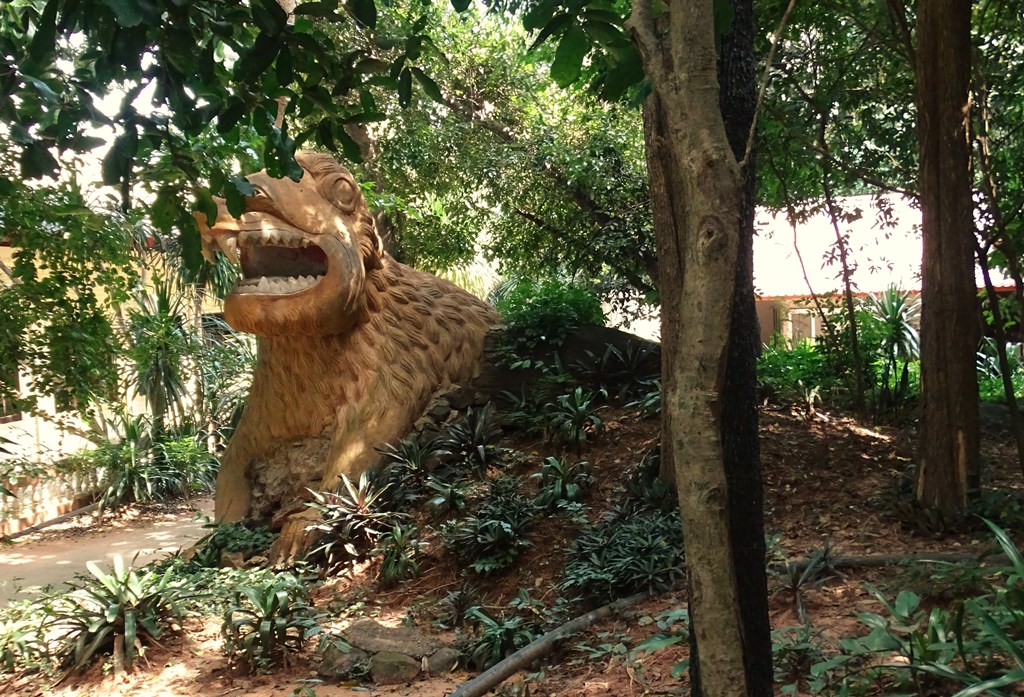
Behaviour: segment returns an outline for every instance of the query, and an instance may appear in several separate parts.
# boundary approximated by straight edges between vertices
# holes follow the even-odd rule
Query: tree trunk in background
[[[750,0],[738,0],[733,30],[723,45],[721,92],[716,67],[711,1],[674,0],[668,13],[667,34],[655,31],[647,0],[635,0],[631,25],[654,89],[644,108],[646,147],[659,260],[659,284],[662,298],[663,412],[662,459],[672,470],[679,494],[689,572],[692,634],[700,652],[693,695],[772,695],[771,647],[767,613],[761,492],[754,393],[754,363],[758,332],[752,296],[751,255],[753,180],[739,171],[737,154],[745,147],[753,106],[752,11]],[[729,112],[729,133],[723,120],[723,111]]]
[[[923,246],[921,340],[921,417],[917,497],[918,503],[950,513],[963,510],[978,485],[978,397],[975,358],[979,334],[974,268],[974,232],[972,191],[966,125],[968,110],[971,49],[970,40],[971,0],[922,0],[919,5],[917,65],[919,151]]]

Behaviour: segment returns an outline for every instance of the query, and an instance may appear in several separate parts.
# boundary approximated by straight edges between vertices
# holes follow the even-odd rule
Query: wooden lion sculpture
[[[493,308],[445,280],[401,264],[384,252],[366,203],[350,172],[329,156],[301,151],[295,158],[305,172],[299,182],[273,178],[263,172],[247,177],[256,190],[239,219],[230,216],[222,200],[212,228],[203,214],[197,214],[206,255],[218,248],[241,267],[241,279],[224,304],[225,319],[233,328],[259,336],[256,371],[242,419],[223,456],[215,496],[215,515],[218,523],[258,518],[294,528],[300,519],[307,488],[334,488],[342,474],[354,479],[380,459],[375,449],[406,435],[440,389],[472,380],[479,372],[484,336],[498,318]]]

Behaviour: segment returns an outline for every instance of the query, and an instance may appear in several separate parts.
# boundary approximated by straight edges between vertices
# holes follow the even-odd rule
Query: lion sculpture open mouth
[[[372,217],[352,175],[329,156],[302,151],[295,156],[304,173],[299,181],[272,178],[263,172],[247,177],[257,193],[247,199],[245,211],[236,219],[219,200],[216,220],[197,214],[205,255],[211,259],[218,249],[241,268],[241,278],[225,302],[225,320],[233,327],[259,336],[258,359],[250,394],[240,423],[223,456],[216,494],[216,517],[221,523],[251,518],[281,522],[281,517],[300,509],[308,489],[338,486],[340,475],[356,477],[379,460],[377,449],[406,435],[440,389],[467,382],[479,373],[484,336],[498,319],[492,307],[446,281],[399,263],[384,252]]]

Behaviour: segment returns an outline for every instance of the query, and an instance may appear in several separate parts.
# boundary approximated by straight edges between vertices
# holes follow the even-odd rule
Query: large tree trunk
[[[751,181],[742,176],[723,123],[716,61],[711,0],[676,0],[670,5],[666,39],[656,31],[646,0],[636,0],[630,22],[654,88],[645,108],[645,133],[659,260],[659,277],[662,300],[663,390],[662,457],[673,465],[686,541],[693,634],[700,652],[697,695],[771,695],[771,660],[766,608],[760,483],[753,392],[753,365],[756,330],[750,277]],[[732,76],[734,82],[723,81],[725,106],[742,109],[736,124],[749,123],[750,103],[743,103],[750,75]],[[749,2],[737,2],[737,24],[751,21]],[[734,39],[750,54],[751,29]],[[737,574],[738,563],[745,569],[753,558],[753,574],[748,578]],[[746,133],[739,125],[736,143],[745,143]]]
[[[966,124],[969,100],[971,0],[922,0],[919,6],[917,65],[921,205],[923,217],[921,352],[921,418],[917,499],[923,505],[951,513],[965,509],[970,494],[977,489],[979,436],[975,356],[979,332],[973,265],[973,208]]]
[[[763,488],[758,436],[756,361],[761,346],[753,283],[753,241],[755,210],[755,168],[752,156],[743,171],[742,197],[733,309],[720,426],[723,445],[723,464],[727,478],[731,543],[738,586],[744,648],[744,664],[749,696],[754,697],[774,696],[771,630],[768,607],[763,506]],[[757,81],[755,73],[753,0],[732,0],[735,14],[731,31],[723,37],[719,62],[720,105],[729,143],[735,157],[742,161],[756,107]]]

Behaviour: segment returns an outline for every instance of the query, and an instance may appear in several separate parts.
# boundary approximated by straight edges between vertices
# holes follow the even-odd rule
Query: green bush
[[[537,636],[537,629],[521,617],[515,615],[508,617],[494,617],[485,610],[477,606],[469,609],[465,618],[475,624],[475,630],[472,636],[464,639],[461,653],[463,662],[471,669],[482,671],[494,665],[517,650],[532,642]]]
[[[945,694],[961,697],[981,695],[1005,695],[1001,688],[1024,684],[1024,592],[1020,586],[1024,575],[1024,561],[1017,547],[1002,529],[986,521],[1010,564],[996,571],[990,591],[955,603],[949,608],[927,604],[914,592],[903,590],[893,600],[874,588],[869,588],[884,609],[881,613],[863,612],[858,617],[869,631],[866,635],[840,640],[841,651],[811,666],[804,677],[805,691],[814,694],[860,694],[864,693]]]
[[[499,453],[497,445],[501,438],[500,418],[489,401],[485,406],[477,409],[469,408],[465,417],[453,423],[439,441],[439,445],[442,450],[458,459],[460,463],[470,466],[482,477],[486,474],[488,466],[496,460]]]
[[[584,489],[593,481],[590,463],[586,461],[580,461],[570,464],[566,460],[553,457],[547,457],[542,464],[540,471],[532,476],[540,479],[536,501],[538,506],[545,509],[553,509],[559,501],[579,502],[582,498]]]
[[[457,521],[450,521],[441,527],[441,536],[448,551],[471,570],[480,574],[487,574],[506,569],[515,562],[522,550],[530,546],[530,542],[525,536],[533,521],[536,511],[533,503],[518,492],[518,479],[502,477],[491,482],[487,495],[477,509],[475,513]]]
[[[826,353],[813,343],[805,341],[791,349],[766,347],[757,361],[757,378],[760,385],[781,398],[792,401],[804,401],[811,390],[818,389],[819,394],[834,393],[842,386],[841,378],[835,375]]]
[[[318,622],[322,617],[308,601],[306,590],[300,578],[281,573],[274,581],[265,585],[243,587],[236,593],[234,605],[224,614],[222,629],[224,640],[224,651],[233,663],[251,672],[265,671],[277,665],[287,664],[291,655],[301,651],[307,641],[321,631]]]
[[[180,438],[164,440],[156,444],[156,456],[163,460],[163,464],[180,482],[179,488],[182,494],[213,493],[219,468],[219,459],[209,452],[205,443],[193,435]]]
[[[660,378],[655,378],[643,382],[636,399],[626,404],[626,408],[636,408],[640,410],[645,417],[650,418],[656,417],[661,415],[661,382]]]
[[[435,622],[442,629],[448,629],[462,627],[465,622],[470,609],[481,604],[481,593],[466,581],[461,587],[450,592],[436,604],[437,614]]]
[[[584,358],[574,362],[574,374],[579,375],[586,385],[594,386],[620,403],[625,403],[629,398],[647,390],[651,381],[658,377],[657,344],[638,341],[628,341],[622,349],[610,344],[599,354],[586,349]]]
[[[90,561],[86,565],[93,578],[71,584],[73,590],[57,599],[50,611],[51,619],[50,628],[57,638],[58,646],[54,653],[65,664],[79,670],[84,669],[99,652],[113,652],[115,664],[130,668],[138,654],[138,648],[158,639],[172,622],[180,622],[184,613],[182,602],[186,596],[182,582],[176,579],[173,567],[161,573],[145,569],[136,570],[126,565],[120,556],[115,556],[112,573],[107,573]]]
[[[450,454],[436,438],[423,441],[414,436],[400,441],[396,444],[389,444],[378,451],[382,456],[384,468],[380,478],[386,483],[388,500],[392,507],[401,509],[420,500],[426,493],[430,469],[442,456]]]
[[[415,526],[396,524],[388,534],[383,537],[380,545],[376,551],[382,555],[381,564],[378,578],[381,585],[386,588],[394,586],[403,581],[414,578],[419,574],[419,552],[422,545],[418,538],[419,532]]]
[[[347,563],[364,559],[375,549],[379,540],[406,516],[402,513],[387,509],[387,485],[379,486],[368,472],[363,472],[355,485],[343,474],[341,484],[335,491],[311,492],[314,498],[307,505],[321,514],[321,520],[308,529],[317,534],[317,542],[307,555],[307,560],[322,566],[329,571],[334,570]]]
[[[593,290],[579,284],[558,279],[551,278],[538,281],[526,279],[517,282],[497,299],[495,303],[505,322],[511,350],[519,356],[526,356],[545,346],[556,348],[562,346],[570,331],[581,325],[605,325],[605,318],[599,298]]]
[[[1002,371],[997,356],[997,350],[995,340],[990,338],[984,338],[981,348],[978,352],[976,361],[979,386],[979,395],[982,402],[1006,403],[1006,395],[1002,380]],[[1008,349],[1008,360],[1011,376],[1011,380],[1017,400],[1024,398],[1024,360],[1014,351]]]
[[[196,550],[190,561],[190,567],[210,568],[219,566],[223,552],[240,553],[247,559],[250,557],[267,551],[275,540],[277,535],[267,527],[249,527],[243,523],[215,525],[213,531],[196,543]]]
[[[99,502],[102,509],[115,509],[125,504],[161,501],[213,490],[219,466],[217,458],[209,453],[204,442],[197,436],[174,437],[157,432],[151,418],[145,415],[125,416],[121,415],[117,426],[121,434],[119,441],[105,443],[82,456],[94,468],[102,468],[104,472],[104,485]]]
[[[46,600],[24,600],[9,605],[0,611],[0,674],[39,669],[46,671],[50,670],[49,649],[45,636],[45,626],[48,620],[48,605]]]
[[[683,540],[681,523],[677,512],[647,511],[612,520],[607,520],[581,533],[567,552],[563,590],[577,594],[581,600],[593,604],[602,604],[643,591],[662,591],[670,588],[683,573]]]
[[[605,423],[596,413],[600,408],[596,403],[606,395],[602,392],[594,393],[578,387],[568,394],[558,396],[555,400],[545,405],[545,412],[547,419],[546,429],[549,439],[575,446],[578,455],[583,445],[588,440],[588,436],[598,435],[604,431]]]

